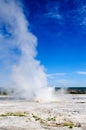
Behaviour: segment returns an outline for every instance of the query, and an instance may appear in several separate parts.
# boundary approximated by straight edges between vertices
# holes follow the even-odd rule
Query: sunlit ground
[[[84,94],[80,94],[82,95],[71,95],[69,99],[68,97],[70,96],[64,96],[63,94],[64,97],[60,99],[60,96],[59,99],[57,101],[49,102],[44,102],[40,100],[38,101],[19,100],[13,99],[11,96],[10,98],[5,96],[3,97],[2,95],[0,98],[0,130],[38,130],[67,130],[71,129],[76,130],[85,130],[86,128],[86,95]]]

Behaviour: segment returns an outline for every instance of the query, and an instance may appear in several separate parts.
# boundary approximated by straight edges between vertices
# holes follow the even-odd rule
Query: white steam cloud
[[[9,68],[9,72],[5,73],[8,76],[10,74],[12,85],[14,88],[17,95],[14,96],[23,97],[28,99],[32,99],[46,101],[53,101],[62,99],[62,95],[63,94],[58,94],[61,95],[60,97],[55,96],[54,88],[48,87],[47,78],[48,78],[45,72],[44,68],[45,67],[40,64],[40,61],[36,60],[37,51],[36,50],[37,42],[37,38],[30,32],[28,22],[25,17],[21,4],[20,5],[19,0],[18,1],[14,0],[0,0],[0,61],[5,63],[4,66],[6,66]],[[59,74],[55,74],[51,76],[56,76]],[[2,67],[5,71],[5,67]],[[65,74],[61,74],[59,75],[63,75]],[[9,89],[9,87],[6,88]],[[61,93],[63,92],[62,90]]]
[[[5,58],[3,59],[8,59],[11,61],[16,61],[9,64],[12,72],[11,78],[12,76],[12,80],[15,85],[15,89],[23,95],[21,96],[27,97],[30,99],[34,98],[38,96],[41,97],[41,95],[40,93],[44,93],[43,97],[44,96],[47,90],[46,91],[47,85],[47,77],[44,71],[44,67],[42,65],[41,66],[39,61],[35,59],[37,53],[36,49],[37,43],[37,38],[32,34],[28,28],[28,23],[25,17],[21,6],[17,1],[13,0],[0,0],[0,47],[0,54]],[[11,51],[16,48],[19,53],[17,56],[14,52],[14,54],[11,53]],[[46,94],[47,96],[46,98],[51,96]],[[49,88],[49,92],[51,89],[52,88]]]

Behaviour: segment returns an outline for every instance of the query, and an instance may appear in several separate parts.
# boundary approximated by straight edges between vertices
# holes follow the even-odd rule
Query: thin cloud
[[[76,72],[77,74],[82,75],[86,75],[86,71],[80,71]]]
[[[54,73],[50,74],[47,74],[48,79],[49,78],[53,78],[51,79],[58,77],[59,76],[63,76],[67,73]]]
[[[62,18],[62,16],[59,11],[59,6],[58,2],[53,3],[55,4],[52,3],[52,9],[51,6],[50,2],[47,9],[49,10],[45,13],[46,18],[47,17],[50,18],[54,18],[58,20],[61,20]]]
[[[76,17],[79,22],[80,25],[82,26],[86,26],[86,5],[82,5],[77,11],[79,17],[78,18]]]
[[[44,15],[50,18],[54,18],[59,20],[63,18],[62,17],[58,12],[51,12],[47,13]]]
[[[83,87],[81,86],[86,87],[86,81],[82,81],[71,79],[60,79],[56,81],[55,82],[55,86],[60,87]]]

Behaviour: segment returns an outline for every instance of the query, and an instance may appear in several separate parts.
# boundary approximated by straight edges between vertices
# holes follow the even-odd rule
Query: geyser
[[[11,68],[11,74],[10,74],[12,82],[14,85],[14,87],[18,96],[21,96],[30,99],[38,98],[51,100],[52,90],[51,88],[48,88],[47,81],[47,75],[46,77],[44,66],[43,66],[39,63],[41,62],[35,59],[35,58],[37,54],[36,48],[37,44],[37,38],[30,32],[29,28],[29,24],[25,17],[24,13],[23,12],[22,7],[19,1],[13,0],[0,0],[0,44],[1,48],[0,51],[4,58],[1,60],[5,60],[8,59],[9,63],[9,71]],[[43,94],[41,96],[41,93],[45,93]],[[45,99],[44,96],[45,97],[47,98]],[[48,89],[48,93],[47,91]]]
[[[29,29],[29,24],[25,17],[24,13],[23,12],[22,6],[19,1],[13,0],[0,0],[0,60],[5,63],[4,66],[8,68],[9,73],[7,73],[7,76],[10,75],[10,81],[14,87],[16,94],[15,92],[15,96],[24,98],[31,99],[46,101],[52,101],[57,100],[57,97],[54,96],[54,89],[50,87],[48,87],[47,78],[47,74],[46,76],[44,65],[43,67],[40,63],[40,61],[36,60],[37,51],[36,48],[37,44],[37,40],[36,36],[33,35]],[[6,88],[10,89],[9,87]]]

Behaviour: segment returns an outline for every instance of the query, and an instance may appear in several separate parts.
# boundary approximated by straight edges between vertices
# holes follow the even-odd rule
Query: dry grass
[[[64,127],[68,126],[69,128],[73,128],[74,127],[74,123],[72,122],[64,122],[60,125]]]
[[[56,121],[56,117],[48,117],[47,120],[43,119],[36,115],[32,114],[32,117],[36,120],[34,121],[39,121],[40,123],[40,124],[51,127],[67,127],[71,128],[75,127],[75,124],[73,122],[67,121],[61,123],[57,123]]]
[[[1,114],[0,115],[1,116],[20,116],[18,117],[22,116],[26,116],[28,114],[25,112],[7,112],[9,113]]]
[[[56,121],[56,117],[55,116],[53,117],[48,117],[47,120],[50,121]]]

